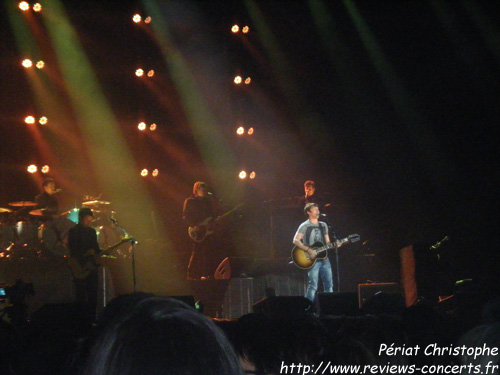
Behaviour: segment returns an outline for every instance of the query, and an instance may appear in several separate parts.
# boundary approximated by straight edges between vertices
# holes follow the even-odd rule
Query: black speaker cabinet
[[[382,292],[387,294],[394,295],[394,294],[401,295],[401,292],[398,283],[371,283],[367,284],[358,284],[358,298],[359,308],[362,308],[365,303],[371,298],[377,294]]]

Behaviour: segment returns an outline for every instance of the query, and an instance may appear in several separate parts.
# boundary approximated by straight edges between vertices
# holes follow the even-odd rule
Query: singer
[[[54,179],[50,178],[45,178],[42,185],[43,192],[35,198],[35,202],[38,204],[37,209],[46,209],[46,214],[51,215],[55,215],[59,214],[59,204],[58,200],[55,196],[55,194],[61,192],[61,189],[56,189],[56,184]]]

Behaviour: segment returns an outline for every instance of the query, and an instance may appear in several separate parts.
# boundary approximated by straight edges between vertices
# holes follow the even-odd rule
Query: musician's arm
[[[313,259],[317,256],[311,247],[303,243],[302,240],[304,236],[304,234],[298,231],[297,232],[294,238],[293,243],[295,246],[305,251],[309,254],[310,258]]]
[[[183,211],[183,217],[184,223],[188,226],[193,226],[197,224],[193,219],[193,205],[191,199],[187,198],[184,202]]]

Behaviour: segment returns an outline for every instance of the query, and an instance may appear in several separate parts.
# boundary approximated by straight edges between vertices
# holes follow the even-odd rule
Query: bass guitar
[[[206,237],[211,235],[216,232],[218,223],[226,218],[240,208],[244,204],[240,204],[235,207],[229,211],[222,215],[216,218],[208,217],[203,221],[194,226],[190,226],[188,229],[188,234],[191,239],[195,242],[199,243],[204,241]]]
[[[318,259],[323,260],[327,258],[328,254],[327,250],[339,247],[346,243],[352,243],[356,242],[360,240],[360,234],[351,234],[349,236],[330,244],[324,245],[320,242],[314,243],[311,247],[316,255],[317,256],[313,259],[310,258],[309,253],[295,246],[292,250],[291,254],[293,262],[298,268],[303,269],[308,269],[312,268]]]
[[[98,264],[97,262],[99,258],[103,256],[107,256],[115,249],[124,243],[130,241],[131,237],[127,236],[122,239],[116,243],[112,245],[98,254],[96,254],[94,249],[90,249],[86,251],[82,258],[68,257],[67,263],[75,279],[83,279],[87,277],[93,270],[97,268]]]

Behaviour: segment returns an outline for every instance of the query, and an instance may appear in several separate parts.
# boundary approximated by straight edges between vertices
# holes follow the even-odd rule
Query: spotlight
[[[36,173],[37,171],[37,166],[32,164],[33,165],[29,165],[27,168],[27,171],[30,173]]]
[[[45,66],[45,65],[44,61],[41,60],[36,63],[36,67],[39,69],[43,69]]]
[[[146,125],[145,122],[141,122],[138,124],[138,128],[140,131],[144,131],[146,129]]]
[[[141,69],[137,69],[135,73],[137,77],[142,77],[144,75],[144,71]]]
[[[159,170],[158,169],[154,169],[152,172],[152,176],[155,177],[157,177],[159,173]]]
[[[248,135],[252,135],[254,132],[254,128],[252,127],[250,128],[249,128],[247,133]]]
[[[155,131],[157,129],[157,125],[154,123],[150,125],[150,131]]]
[[[39,119],[39,123],[42,125],[46,125],[48,121],[47,117],[44,116]]]
[[[247,84],[247,85],[251,83],[251,77],[247,77],[245,80],[245,84]]]
[[[242,81],[242,80],[241,76],[236,76],[234,79],[234,83],[236,84],[240,84]]]
[[[247,177],[247,173],[245,171],[241,171],[239,174],[239,178],[241,179],[245,179]]]
[[[233,25],[231,29],[232,32],[234,33],[238,33],[239,31],[239,26],[237,25]]]
[[[41,172],[45,174],[46,174],[50,171],[50,167],[48,165],[44,165],[41,169]]]
[[[140,23],[142,18],[141,17],[139,14],[135,14],[132,19],[134,23]]]
[[[254,171],[250,173],[249,178],[251,179],[255,179],[256,175],[256,174]]]
[[[19,9],[23,10],[21,11],[25,11],[29,10],[29,6],[30,7],[28,2],[24,1],[23,1],[19,3]]]
[[[148,171],[147,169],[143,169],[140,173],[142,177],[146,177],[148,175]]]
[[[236,132],[237,132],[238,135],[240,135],[244,134],[245,129],[242,127],[238,127]]]
[[[26,59],[22,61],[22,65],[26,68],[31,68],[33,64],[31,60],[30,59]]]
[[[147,24],[151,23],[152,19],[149,15],[145,20],[144,22]]]
[[[148,77],[153,77],[155,73],[154,70],[150,70],[147,74]]]
[[[35,122],[35,118],[32,116],[27,116],[25,119],[25,123],[28,124],[34,124]]]
[[[33,6],[33,10],[36,12],[41,12],[42,8],[42,5],[39,3],[35,3]]]
[[[243,27],[242,32],[246,34],[247,33],[249,32],[249,28],[250,27],[247,26]]]

